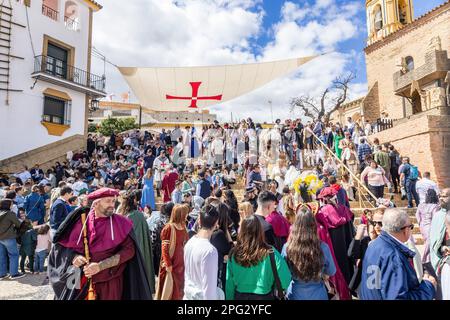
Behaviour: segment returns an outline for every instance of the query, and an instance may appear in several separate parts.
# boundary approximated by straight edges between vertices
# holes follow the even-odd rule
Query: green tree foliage
[[[89,124],[88,127],[88,131],[89,133],[93,133],[97,132],[97,126],[94,124]]]
[[[109,117],[109,118],[102,121],[99,126],[98,130],[102,135],[107,136],[111,135],[114,132],[122,133],[122,132],[138,128],[138,126],[136,123],[134,118],[113,118]]]

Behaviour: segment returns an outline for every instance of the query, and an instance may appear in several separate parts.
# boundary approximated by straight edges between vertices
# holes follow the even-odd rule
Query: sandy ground
[[[0,300],[53,300],[53,291],[49,285],[45,273],[38,275],[33,275],[28,273],[25,277],[17,280],[13,280],[5,279],[0,281]]]

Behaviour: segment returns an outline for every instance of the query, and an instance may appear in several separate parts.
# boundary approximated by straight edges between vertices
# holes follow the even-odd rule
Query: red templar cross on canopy
[[[198,95],[199,87],[201,86],[202,82],[190,82],[190,84],[192,88],[192,96],[190,97],[180,97],[168,95],[166,95],[166,99],[169,100],[191,100],[191,104],[188,108],[198,108],[197,103],[198,100],[218,100],[218,101],[222,100],[222,95],[211,96],[199,97]]]

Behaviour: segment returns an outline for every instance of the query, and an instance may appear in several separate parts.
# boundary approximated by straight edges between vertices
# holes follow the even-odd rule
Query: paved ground
[[[28,273],[25,277],[13,281],[8,279],[0,280],[0,300],[53,300],[53,292],[46,278],[46,274],[34,275]]]

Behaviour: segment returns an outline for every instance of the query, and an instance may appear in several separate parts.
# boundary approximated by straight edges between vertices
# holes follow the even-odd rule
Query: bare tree
[[[320,97],[313,97],[308,94],[300,96],[301,97],[292,98],[290,102],[291,112],[298,108],[300,109],[305,116],[315,119],[323,119],[327,123],[331,114],[342,106],[346,101],[348,97],[348,91],[350,82],[356,78],[355,73],[351,72],[345,75],[337,77],[329,88],[325,89]],[[331,94],[334,98],[328,98]]]

